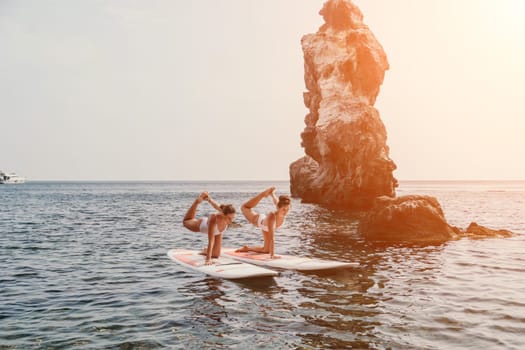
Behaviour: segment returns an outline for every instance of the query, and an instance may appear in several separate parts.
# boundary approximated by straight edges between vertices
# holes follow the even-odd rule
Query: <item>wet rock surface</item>
[[[293,196],[302,198],[304,202],[318,203],[327,206],[357,210],[369,209],[378,196],[395,196],[397,181],[392,174],[396,166],[389,156],[386,130],[377,110],[373,107],[388,64],[383,48],[363,21],[361,11],[349,0],[332,0],[326,2],[320,13],[326,21],[317,33],[305,35],[302,40],[305,63],[305,82],[307,90],[304,94],[304,102],[309,111],[305,118],[305,127],[301,136],[306,155],[290,165],[291,191]]]

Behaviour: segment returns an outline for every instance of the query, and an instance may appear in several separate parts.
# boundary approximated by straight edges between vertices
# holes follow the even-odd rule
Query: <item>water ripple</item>
[[[357,231],[358,219],[343,212],[324,209],[294,201],[290,218],[275,238],[281,253],[360,262],[360,268],[318,273],[283,271],[275,278],[257,280],[231,281],[219,280],[181,269],[166,258],[165,252],[172,247],[202,248],[207,240],[203,235],[193,234],[180,228],[180,221],[188,205],[204,185],[220,200],[239,206],[246,198],[270,183],[228,183],[206,184],[154,183],[123,184],[42,183],[0,189],[0,262],[3,271],[0,277],[0,349],[20,348],[87,349],[147,349],[168,348],[201,349],[317,349],[321,348],[398,349],[520,349],[525,347],[524,251],[525,235],[495,240],[463,240],[435,246],[383,246],[364,241]],[[508,188],[504,192],[468,190],[458,195],[457,189],[436,188],[419,192],[439,197],[450,222],[464,227],[471,221],[497,228],[506,228],[525,233],[525,191]],[[238,225],[228,231],[223,244],[233,246],[260,241],[259,233],[241,217],[237,217]],[[278,191],[287,192],[287,183],[280,183]],[[271,202],[260,205],[269,211]]]

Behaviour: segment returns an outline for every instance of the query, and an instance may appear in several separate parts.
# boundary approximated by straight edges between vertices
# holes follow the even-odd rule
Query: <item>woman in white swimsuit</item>
[[[264,246],[252,247],[246,245],[236,251],[239,252],[245,252],[252,251],[262,253],[269,253],[272,259],[274,256],[274,238],[275,230],[283,224],[286,216],[290,208],[291,203],[290,196],[282,195],[277,198],[275,194],[275,187],[271,187],[251,199],[242,205],[241,210],[247,220],[255,226],[261,229],[264,240]],[[255,212],[253,209],[262,199],[269,196],[270,196],[277,210],[271,212],[266,215]]]
[[[217,258],[220,256],[222,240],[222,235],[230,224],[232,223],[235,216],[235,209],[231,204],[225,205],[220,205],[211,198],[207,192],[203,192],[194,202],[187,212],[183,220],[183,225],[190,230],[194,232],[208,233],[208,245],[203,252],[206,256],[205,264],[208,265],[212,264],[212,257]],[[208,216],[210,217],[196,218],[196,212],[199,205],[204,200],[208,201],[219,213]]]

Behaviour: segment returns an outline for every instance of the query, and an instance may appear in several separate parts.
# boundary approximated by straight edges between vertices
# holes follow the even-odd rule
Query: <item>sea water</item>
[[[221,280],[187,270],[168,259],[166,253],[169,248],[202,249],[207,243],[206,235],[186,231],[181,224],[185,212],[201,191],[206,190],[220,203],[232,203],[238,208],[246,200],[269,186],[276,186],[278,194],[289,192],[289,183],[279,182],[59,183],[55,182],[32,182],[21,185],[0,185],[0,349],[350,349],[525,349],[525,182],[402,182],[397,194],[427,194],[438,198],[450,223],[464,228],[472,221],[493,228],[509,229],[518,234],[512,238],[475,240],[465,239],[432,246],[384,245],[366,241],[358,232],[358,221],[351,215],[294,200],[285,225],[276,232],[275,243],[277,253],[359,262],[361,267],[320,273],[281,272],[278,277],[238,281]],[[223,239],[223,246],[234,247],[262,242],[261,234],[239,214]],[[270,201],[265,198],[258,207],[263,213],[272,209]],[[214,211],[206,202],[199,207],[198,216]]]

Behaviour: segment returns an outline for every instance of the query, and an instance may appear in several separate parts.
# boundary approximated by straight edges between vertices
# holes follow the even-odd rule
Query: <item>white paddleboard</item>
[[[278,272],[236,260],[223,256],[211,260],[215,263],[211,265],[205,265],[205,257],[198,251],[179,249],[172,249],[167,252],[168,257],[175,262],[192,270],[195,270],[215,277],[227,279],[236,279],[257,277],[270,276],[277,276]]]
[[[359,263],[353,262],[345,262],[304,257],[300,257],[289,255],[274,255],[273,260],[268,254],[253,252],[235,252],[235,248],[223,248],[223,255],[234,259],[240,261],[248,263],[267,267],[284,269],[288,269],[300,271],[311,271],[333,269],[348,267],[355,267],[359,266]]]

